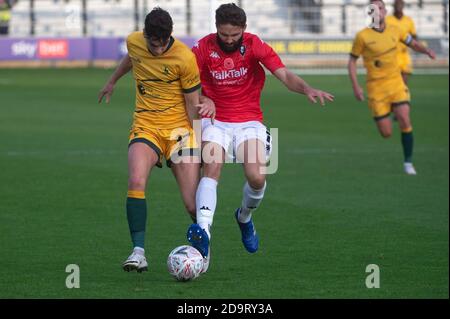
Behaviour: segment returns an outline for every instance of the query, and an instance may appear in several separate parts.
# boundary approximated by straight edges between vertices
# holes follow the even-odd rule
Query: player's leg
[[[196,222],[190,226],[187,232],[187,239],[193,247],[200,251],[204,258],[204,263],[202,272],[206,272],[209,268],[211,253],[210,247],[211,233],[211,228],[216,207],[217,201],[217,187],[220,176],[221,169],[224,161],[224,151],[221,146],[212,142],[205,142],[202,146],[211,153],[203,159],[207,160],[203,164],[203,176],[198,185],[195,195],[196,218]]]
[[[176,164],[171,164],[172,171],[178,183],[184,204],[194,223],[189,228],[187,234],[188,241],[202,254],[204,258],[202,272],[206,272],[208,270],[210,261],[210,251],[209,228],[207,235],[206,231],[197,224],[196,195],[199,183],[200,175],[200,159],[197,157],[184,157],[182,161]]]
[[[196,215],[195,196],[199,181],[200,175],[200,146],[197,141],[195,131],[186,123],[180,123],[179,127],[172,130],[164,130],[163,147],[168,167],[170,167],[179,187],[182,199],[187,212],[191,217],[194,223],[196,222]]]
[[[396,83],[392,83],[392,87],[396,87],[398,88],[392,98],[391,102],[391,106],[398,119],[399,126],[401,131],[401,139],[404,156],[404,161],[403,165],[405,173],[409,175],[415,175],[417,174],[412,162],[414,140],[413,137],[413,132],[410,117],[410,93],[408,87],[404,84],[402,80],[397,80]]]
[[[226,124],[217,120],[213,126],[209,119],[202,119],[202,174],[196,194],[196,213],[198,228],[203,229],[211,239],[211,228],[216,207],[217,201],[217,188],[226,154],[225,152],[230,146],[232,139],[231,132],[229,132]]]
[[[243,198],[239,220],[244,223],[250,221],[252,211],[256,209],[262,200],[266,186],[266,177],[265,173],[266,169],[266,148],[262,141],[255,139],[247,140],[239,145],[238,150],[238,157],[242,158],[244,173],[247,181],[244,186]]]
[[[383,138],[387,138],[391,137],[392,133],[392,122],[390,118],[389,117],[390,114],[388,114],[385,116],[376,117],[375,120],[376,125],[380,134]]]
[[[181,195],[186,210],[191,217],[194,222],[196,222],[196,205],[195,200],[197,188],[199,183],[200,175],[200,162],[199,158],[191,156],[185,156],[180,163],[174,164],[171,165],[171,169],[176,179]]]
[[[370,96],[371,92],[369,91],[369,107],[371,110],[373,118],[376,124],[378,130],[380,134],[383,138],[389,138],[392,134],[392,122],[390,118],[391,110],[391,105],[386,101],[386,97],[381,94],[377,92],[379,94],[372,93],[373,95],[372,97]]]
[[[200,177],[200,146],[196,138],[196,132],[188,126],[182,126],[174,130],[171,130],[165,137],[165,147],[168,166],[171,167],[173,173],[177,181],[184,204],[187,211],[191,217],[194,223],[189,228],[187,234],[188,241],[203,255],[204,259],[202,273],[208,269],[210,256],[209,251],[209,237],[205,230],[199,227],[197,223],[197,214],[196,195]]]
[[[204,161],[202,165],[203,172],[196,193],[196,215],[197,223],[192,225],[188,231],[188,239],[204,256],[208,256],[209,242],[211,238],[211,228],[217,203],[217,188],[225,155],[223,147],[213,142],[204,142],[201,149],[205,150],[203,155]]]
[[[393,105],[393,109],[398,121],[401,132],[401,141],[403,149],[404,157],[404,168],[405,172],[409,175],[417,175],[416,171],[412,163],[413,153],[414,140],[413,135],[413,131],[410,118],[410,108],[409,103],[404,102]]]
[[[197,222],[203,230],[204,228],[210,238],[211,236],[210,229],[213,222],[213,219],[217,203],[217,188],[225,158],[225,152],[222,146],[213,142],[204,142],[202,146],[204,160],[202,170],[203,170],[202,175],[196,195],[197,214]]]
[[[197,224],[196,194],[200,177],[200,169],[199,158],[189,157],[191,158],[186,157],[187,161],[182,161],[177,164],[173,164],[171,167],[180,189],[184,204],[187,210],[194,222],[189,228],[187,233],[188,241],[202,254],[204,258],[202,271],[203,273],[207,271],[209,267],[211,254],[210,253],[209,227],[205,227],[208,229],[208,233]]]
[[[127,217],[131,238],[133,245],[133,252],[123,264],[124,270],[129,271],[133,270],[142,271],[147,270],[147,263],[144,255],[146,223],[147,215],[147,209],[145,195],[145,190],[147,183],[148,177],[153,166],[160,162],[160,158],[158,152],[158,148],[146,140],[142,142],[131,141],[128,153],[128,173],[129,171],[127,201],[126,203]]]
[[[243,197],[240,208],[235,212],[235,216],[239,225],[241,232],[243,245],[249,252],[253,253],[257,251],[259,243],[259,239],[252,220],[252,214],[260,205],[264,197],[266,186],[266,143],[260,139],[254,138],[258,135],[247,134],[245,135],[251,139],[245,140],[238,145],[237,150],[237,156],[239,161],[243,163],[244,173],[247,180],[243,188]]]
[[[204,266],[201,272],[205,272],[208,268],[211,254],[210,250],[211,228],[216,207],[217,201],[217,187],[225,157],[225,150],[228,149],[232,139],[227,132],[226,124],[217,120],[213,126],[209,119],[202,119],[202,166],[203,172],[196,193],[196,211],[197,223],[192,224],[189,228],[187,234],[187,239],[204,257]]]

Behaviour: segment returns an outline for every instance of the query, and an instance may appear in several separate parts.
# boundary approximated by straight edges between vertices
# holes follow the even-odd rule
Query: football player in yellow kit
[[[403,14],[404,2],[403,0],[395,0],[394,5],[394,14],[386,17],[386,24],[392,24],[404,30],[408,33],[415,39],[417,39],[417,35],[415,26],[414,22],[411,17],[407,16]],[[408,77],[413,71],[412,60],[407,46],[403,43],[399,43],[398,51],[397,56],[403,79],[406,85],[408,82]]]
[[[348,65],[349,74],[353,87],[354,94],[357,100],[364,101],[364,93],[358,82],[356,61],[362,54],[367,74],[366,78],[368,95],[368,103],[380,133],[385,138],[392,136],[392,123],[389,115],[394,112],[402,132],[401,137],[404,155],[404,171],[410,175],[416,175],[416,171],[412,163],[413,145],[413,136],[410,118],[410,98],[409,91],[402,78],[397,58],[397,45],[402,42],[416,51],[425,54],[434,59],[436,54],[431,50],[426,48],[404,30],[392,25],[385,24],[386,9],[383,0],[370,1],[377,8],[379,25],[361,30],[355,37]]]
[[[200,104],[200,78],[195,56],[185,44],[171,36],[173,28],[173,22],[168,12],[156,7],[145,18],[145,30],[131,33],[127,39],[128,52],[99,94],[99,103],[104,97],[108,103],[117,81],[132,69],[136,85],[136,99],[133,123],[130,132],[128,154],[128,190],[126,207],[128,223],[134,251],[123,264],[123,269],[127,271],[137,270],[139,272],[146,271],[148,266],[144,250],[147,210],[146,206],[145,191],[150,172],[154,166],[162,167],[162,158],[165,158],[177,181],[185,207],[194,220],[196,215],[195,196],[199,180],[200,167],[199,148],[194,135],[192,121],[199,115],[210,117],[215,117],[215,107],[212,103]]]

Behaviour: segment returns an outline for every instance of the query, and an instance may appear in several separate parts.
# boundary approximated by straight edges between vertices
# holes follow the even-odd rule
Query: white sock
[[[139,247],[134,247],[133,252],[140,255],[144,256],[145,254],[145,250],[143,248]]]
[[[252,216],[252,212],[259,206],[263,198],[266,187],[266,182],[263,188],[259,190],[254,189],[246,182],[243,189],[243,197],[240,214],[239,214],[238,218],[241,223],[245,223],[249,222]]]
[[[196,214],[197,218],[197,222],[201,228],[206,231],[211,240],[210,228],[213,222],[213,218],[216,207],[217,199],[217,188],[218,182],[214,179],[207,177],[203,177],[200,181],[196,194],[196,204],[197,210]]]

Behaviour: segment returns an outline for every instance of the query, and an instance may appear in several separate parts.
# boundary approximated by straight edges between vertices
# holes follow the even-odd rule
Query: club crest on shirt
[[[234,62],[232,58],[226,58],[224,61],[224,67],[229,70],[233,69],[235,65],[234,66]]]
[[[166,65],[164,65],[162,73],[167,76],[168,74],[169,76],[170,71],[168,66]]]
[[[244,56],[246,51],[246,47],[243,45],[241,45],[240,49],[240,53],[243,57]]]

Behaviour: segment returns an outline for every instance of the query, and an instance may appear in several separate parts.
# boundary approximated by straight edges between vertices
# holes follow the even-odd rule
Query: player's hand
[[[354,86],[353,89],[355,97],[358,101],[364,101],[365,97],[364,96],[364,92],[362,88],[358,85],[359,86]]]
[[[309,100],[313,103],[317,104],[317,99],[319,100],[322,106],[324,106],[326,101],[332,102],[334,101],[334,97],[332,94],[316,89],[309,87],[305,89],[305,94]]]
[[[431,49],[427,49],[427,54],[431,59],[435,60],[436,58],[436,53]]]
[[[198,108],[198,114],[202,116],[202,117],[206,117],[211,118],[211,123],[214,124],[214,120],[216,115],[216,110],[214,102],[210,99],[204,96],[203,95],[200,99],[200,104],[196,105],[196,108]]]
[[[114,90],[114,84],[108,82],[102,89],[99,93],[98,96],[98,103],[101,103],[104,97],[105,97],[106,104],[107,103],[111,102],[110,101],[111,96]]]

